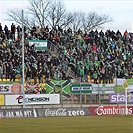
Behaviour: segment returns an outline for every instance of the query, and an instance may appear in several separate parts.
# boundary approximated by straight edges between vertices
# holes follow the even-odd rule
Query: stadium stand
[[[34,82],[34,84],[38,83],[42,84],[42,88],[45,88],[46,82],[47,80],[56,79],[64,79],[62,80],[70,79],[74,79],[76,82],[80,77],[82,82],[107,83],[112,83],[114,77],[123,78],[131,78],[133,73],[133,34],[125,30],[123,35],[119,30],[116,32],[110,30],[110,29],[105,32],[96,30],[88,32],[80,30],[74,31],[70,28],[64,30],[60,27],[51,29],[47,26],[45,27],[33,26],[31,30],[24,28],[25,34],[24,36],[25,40],[25,78],[27,82]],[[22,32],[21,28],[18,24],[17,28],[12,22],[10,31],[6,25],[4,29],[0,23],[0,81],[20,81],[22,73],[22,58],[21,54],[22,50],[21,40]],[[47,49],[43,51],[35,49],[35,45],[29,46],[28,40],[47,40],[48,44]]]

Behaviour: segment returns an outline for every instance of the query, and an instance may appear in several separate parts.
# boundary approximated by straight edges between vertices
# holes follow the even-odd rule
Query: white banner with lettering
[[[114,78],[114,84],[117,85],[115,84],[120,85],[122,85],[123,87],[124,83],[125,81],[126,83],[126,79],[118,78]]]
[[[22,88],[20,84],[19,83],[16,83],[12,84],[0,84],[0,94],[21,94],[21,88]]]
[[[60,95],[58,94],[32,94],[28,95],[25,95],[25,97],[24,99],[22,95],[5,95],[5,105],[23,105],[23,98],[25,102],[25,105],[32,105],[47,104],[60,104]]]

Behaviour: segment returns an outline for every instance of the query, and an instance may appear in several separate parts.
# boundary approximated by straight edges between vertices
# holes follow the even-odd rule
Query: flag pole
[[[25,98],[24,85],[25,81],[24,72],[24,12],[22,9],[22,86],[23,100],[23,109],[25,106]]]

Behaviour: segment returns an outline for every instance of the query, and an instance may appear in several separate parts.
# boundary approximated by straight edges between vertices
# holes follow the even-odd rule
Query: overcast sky
[[[113,20],[112,22],[105,25],[103,30],[110,29],[117,31],[118,29],[123,32],[124,31],[127,29],[130,32],[132,32],[133,28],[133,0],[96,0],[61,0],[59,1],[64,1],[64,3],[66,7],[67,10],[74,11],[83,11],[88,12],[95,11],[99,13],[100,14],[105,14],[110,15],[111,18],[113,18]],[[0,21],[4,27],[5,24],[9,26],[12,22],[7,21],[8,18],[5,12],[7,12],[9,8],[10,9],[12,9],[16,8],[25,9],[27,5],[28,7],[28,0],[0,0]],[[60,0],[55,0],[58,1]]]

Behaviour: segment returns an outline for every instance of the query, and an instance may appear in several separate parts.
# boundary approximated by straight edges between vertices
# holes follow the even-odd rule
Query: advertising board
[[[41,108],[32,108],[31,110],[31,108],[14,109],[16,108],[12,109],[1,109],[0,112],[0,118],[9,118],[24,117],[47,117],[51,116],[49,117],[54,116],[52,117],[57,116],[71,116],[69,117],[74,116],[86,116],[90,115],[90,113],[87,107],[80,108],[74,107],[68,108],[70,107],[65,107],[67,108],[43,108],[45,109]]]
[[[35,109],[1,109],[0,112],[0,118],[10,118],[23,117],[37,117],[37,115]]]
[[[21,88],[22,88],[20,84],[19,83],[15,83],[13,84],[0,84],[0,94],[20,94],[21,92]]]
[[[113,93],[115,94],[110,94],[110,103],[125,103],[125,97],[126,99],[125,93]],[[133,96],[130,92],[127,96],[127,102],[129,103],[133,103]]]
[[[97,106],[93,107],[89,107],[90,113],[90,115],[99,115],[97,116],[106,115],[122,115],[126,113],[126,111],[127,111],[129,115],[133,114],[133,106],[128,106],[127,110],[125,107],[126,106]]]
[[[58,94],[31,94],[33,95],[27,94],[24,99],[25,105],[32,105],[47,104],[60,104],[60,95]],[[5,95],[5,105],[23,105],[23,96],[21,95]]]
[[[4,95],[1,95],[0,93],[0,105],[4,105]]]
[[[89,108],[84,107],[80,108],[73,107],[69,108],[50,108],[39,110],[41,109],[36,109],[39,111],[36,111],[40,113],[38,115],[39,117],[44,116],[48,117],[51,116],[86,116],[90,114],[89,110],[87,109]]]

